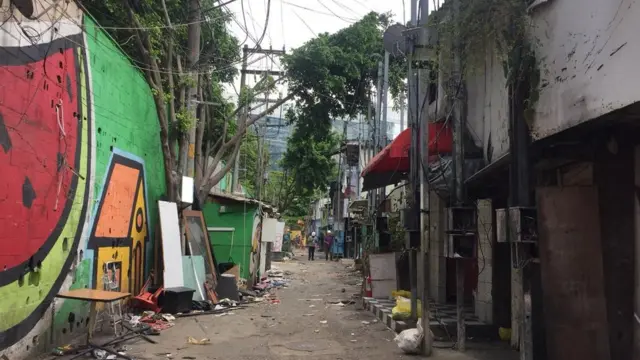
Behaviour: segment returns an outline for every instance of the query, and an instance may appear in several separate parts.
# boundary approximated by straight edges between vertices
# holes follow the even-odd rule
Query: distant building
[[[275,116],[268,116],[261,119],[256,122],[256,130],[259,136],[264,136],[264,142],[268,149],[270,157],[270,163],[269,170],[274,171],[281,170],[280,161],[286,152],[288,139],[293,129],[294,125],[288,123],[286,119]],[[357,140],[359,141],[371,139],[372,135],[372,130],[366,121],[359,119],[347,121],[346,140]],[[334,131],[339,134],[343,134],[344,120],[334,120],[332,126]],[[394,123],[388,122],[387,139],[390,140],[394,138]]]

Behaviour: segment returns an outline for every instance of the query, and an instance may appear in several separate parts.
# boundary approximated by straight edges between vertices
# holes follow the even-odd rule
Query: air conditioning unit
[[[538,243],[537,213],[536,207],[513,207],[509,209],[510,234],[513,242],[528,243]]]
[[[469,233],[467,234],[449,234],[448,239],[447,253],[447,257],[457,259],[473,259],[477,257],[477,238],[476,234]]]
[[[469,235],[477,233],[477,209],[474,207],[451,207],[447,209],[448,211],[448,224],[447,233],[452,234],[457,234],[462,235],[469,234]]]
[[[538,243],[537,218],[537,210],[533,207],[513,207],[506,209],[496,209],[496,232],[497,242],[503,243],[505,242],[534,243]]]
[[[418,220],[414,213],[411,208],[405,208],[400,211],[400,218],[404,229],[408,231],[418,231],[420,227],[418,222],[416,221]]]

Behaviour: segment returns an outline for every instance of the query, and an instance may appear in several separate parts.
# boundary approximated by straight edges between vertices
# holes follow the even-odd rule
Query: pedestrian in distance
[[[314,233],[313,231],[310,237],[307,241],[308,253],[308,260],[313,262],[314,258],[315,252],[318,241],[315,231]]]
[[[332,247],[334,240],[334,238],[331,231],[329,230],[328,229],[327,233],[324,238],[324,250],[326,262],[330,259],[333,261]]]

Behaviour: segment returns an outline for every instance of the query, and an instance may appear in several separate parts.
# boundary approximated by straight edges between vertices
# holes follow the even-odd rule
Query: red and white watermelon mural
[[[112,119],[118,110],[112,107],[96,127],[95,110],[88,37],[96,44],[97,33],[86,34],[86,19],[74,1],[29,0],[21,1],[0,0],[0,300],[0,357],[18,358],[42,340],[42,334],[52,329],[66,334],[86,324],[86,314],[70,306],[60,327],[55,322],[65,304],[55,298],[57,293],[72,286],[103,287],[106,281],[117,284],[119,290],[136,292],[143,282],[146,250],[149,236],[147,187],[143,154],[139,157],[106,143],[105,138],[131,137],[133,133]],[[149,102],[140,112],[149,115],[144,119],[136,115],[142,135],[155,138],[139,142],[158,146],[148,151],[148,157],[156,156],[159,145],[156,133],[147,129],[157,123],[148,87],[141,79],[134,90],[145,100],[132,99],[137,103]],[[89,265],[82,281],[77,280],[74,268],[81,262]],[[108,40],[102,40],[102,47],[112,47],[110,55],[118,51]],[[115,88],[114,81],[99,88]],[[132,106],[121,105],[133,113]]]

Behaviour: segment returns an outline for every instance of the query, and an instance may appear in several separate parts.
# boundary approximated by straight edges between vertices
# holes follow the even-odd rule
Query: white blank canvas
[[[264,218],[263,224],[262,227],[262,237],[261,242],[269,242],[273,243],[276,237],[277,219],[271,218]]]
[[[193,200],[194,190],[194,178],[184,176],[182,177],[181,200],[183,203],[192,204],[194,199]]]
[[[181,243],[180,230],[177,206],[176,203],[160,201],[158,201],[161,230],[164,271],[164,288],[183,287],[184,285]]]

